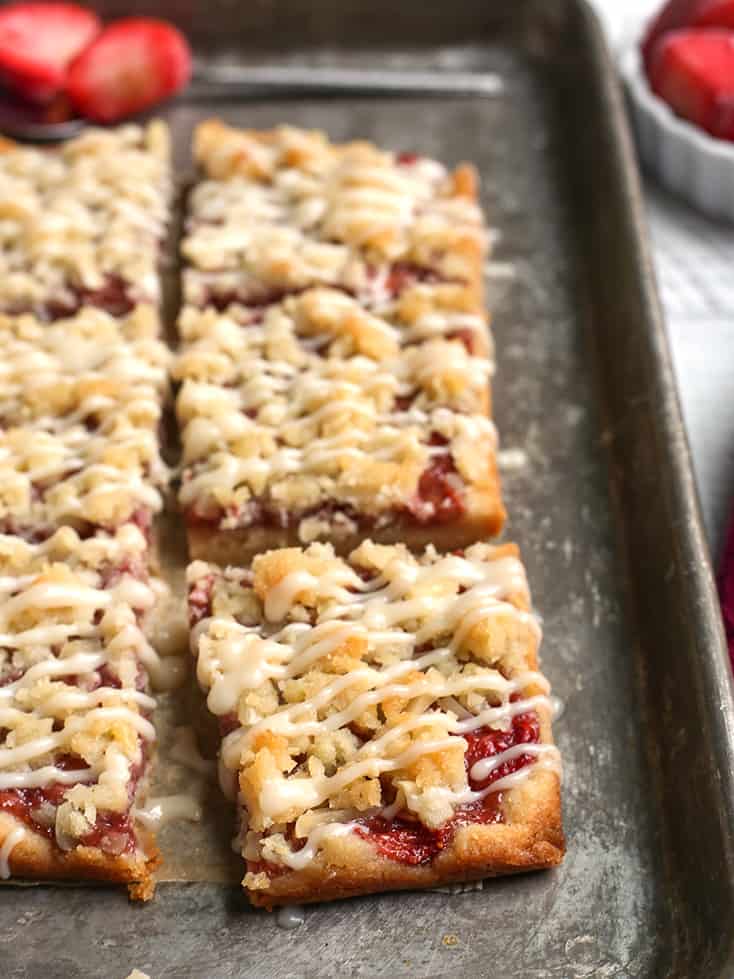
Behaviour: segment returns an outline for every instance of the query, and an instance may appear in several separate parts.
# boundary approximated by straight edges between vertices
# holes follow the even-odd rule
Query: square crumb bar
[[[282,127],[266,132],[233,129],[216,119],[198,125],[193,150],[203,178],[189,194],[187,228],[181,251],[188,266],[184,273],[184,300],[191,305],[224,309],[233,304],[247,306],[267,304],[312,286],[327,285],[347,291],[369,308],[391,300],[405,288],[416,283],[452,283],[462,285],[475,305],[482,302],[482,262],[487,249],[487,236],[477,198],[477,179],[474,169],[464,163],[451,172],[438,162],[412,153],[390,153],[363,141],[334,145],[322,133]]]
[[[560,762],[551,738],[551,707],[548,683],[538,670],[539,625],[530,610],[525,574],[514,545],[475,544],[464,552],[442,555],[430,548],[417,557],[401,546],[381,546],[368,541],[343,560],[327,544],[272,551],[256,557],[250,569],[225,569],[195,561],[188,569],[190,619],[198,679],[221,729],[220,771],[224,790],[236,802],[240,825],[239,840],[247,867],[244,885],[253,904],[265,906],[332,899],[392,889],[423,887],[554,866],[564,853],[559,796]]]
[[[84,306],[95,306],[115,315],[127,313],[139,302],[159,303],[160,295],[158,268],[163,240],[167,232],[172,190],[168,130],[161,121],[153,121],[145,127],[130,125],[112,129],[93,129],[51,150],[0,140],[0,311],[7,313],[31,312],[42,319],[50,320],[69,315]]]
[[[64,528],[38,545],[0,534],[0,877],[18,876],[39,879],[84,878],[131,883],[134,896],[145,898],[152,893],[151,870],[158,859],[151,835],[135,821],[135,807],[144,793],[147,771],[155,739],[151,715],[155,705],[149,691],[149,677],[161,666],[143,631],[163,585],[146,574],[146,540],[139,530],[130,524],[109,536],[83,540],[70,528]]]
[[[261,550],[324,539],[346,554],[367,535],[385,544],[402,540],[419,549],[429,542],[454,548],[499,531],[504,519],[496,463],[496,433],[489,416],[490,357],[469,352],[463,335],[452,328],[430,332],[366,312],[354,298],[334,289],[311,289],[260,310],[244,323],[214,310],[185,309],[180,321],[183,349],[174,372],[183,383],[176,402],[184,452],[180,500],[186,519],[191,555],[223,563],[242,563]]]
[[[167,481],[167,470],[161,459],[158,442],[163,403],[168,387],[169,350],[158,339],[158,318],[152,307],[140,307],[118,320],[102,310],[87,308],[70,318],[47,324],[29,315],[14,317],[0,315],[0,343],[3,351],[0,376],[0,531],[38,539],[67,524],[88,532],[97,527],[112,528],[132,520],[146,528],[161,505],[160,487]]]

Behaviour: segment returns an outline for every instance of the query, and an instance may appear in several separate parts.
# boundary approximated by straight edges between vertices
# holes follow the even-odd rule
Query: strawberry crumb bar
[[[223,563],[240,563],[268,548],[326,539],[345,554],[367,535],[385,544],[404,540],[419,549],[429,542],[458,547],[499,531],[504,518],[496,465],[496,433],[489,416],[490,357],[477,356],[453,330],[426,332],[367,313],[355,299],[337,290],[316,287],[260,310],[245,323],[215,310],[185,309],[179,321],[183,349],[174,372],[183,383],[176,403],[185,455],[180,500],[185,515],[191,555]]]
[[[91,533],[96,527],[113,528],[133,519],[146,528],[161,505],[161,488],[168,476],[159,451],[159,426],[168,384],[169,350],[158,340],[159,320],[152,307],[141,307],[118,319],[99,309],[87,308],[69,318],[48,325],[29,315],[0,317],[0,341],[3,351],[0,378],[0,531],[40,539],[60,526],[71,525]]]
[[[536,666],[540,629],[530,610],[526,578],[515,547],[476,544],[462,552],[440,556],[432,547],[415,557],[404,546],[382,546],[366,541],[345,560],[326,544],[259,554],[248,571],[196,562],[188,568],[190,621],[199,682],[221,729],[220,773],[225,792],[236,801],[240,825],[239,840],[248,869],[243,883],[253,904],[265,906],[332,899],[392,889],[423,887],[552,866],[561,861],[564,850],[559,801],[559,756],[551,741],[549,687]]]
[[[487,249],[487,236],[478,202],[475,170],[464,163],[451,173],[439,162],[412,154],[386,152],[366,142],[333,145],[322,133],[282,127],[266,132],[238,130],[212,119],[197,126],[193,150],[203,178],[190,193],[186,236],[183,241],[185,302],[202,308],[265,305],[313,286],[331,286],[348,292],[370,309],[392,302],[408,286],[423,283],[449,283],[464,287],[468,302],[478,309],[482,299],[482,261]]]
[[[145,127],[130,125],[108,130],[90,129],[56,149],[43,149],[0,140],[0,311],[7,313],[31,312],[44,321],[67,316],[86,306],[95,306],[117,316],[130,312],[139,302],[157,304],[161,298],[158,268],[163,238],[167,232],[172,186],[168,132],[164,124],[156,120]]]
[[[136,822],[135,807],[145,790],[146,774],[156,735],[150,717],[155,703],[149,693],[149,676],[162,668],[158,656],[146,640],[144,628],[163,585],[146,573],[146,538],[131,524],[108,536],[83,540],[70,528],[64,528],[40,544],[0,534],[0,870],[0,875],[41,879],[84,878],[130,883],[132,895],[146,899],[152,892],[151,871],[158,859],[151,836]]]

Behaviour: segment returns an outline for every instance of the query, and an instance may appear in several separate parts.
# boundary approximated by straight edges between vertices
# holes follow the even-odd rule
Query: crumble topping
[[[262,889],[269,868],[302,868],[332,839],[376,819],[389,823],[398,817],[435,831],[488,794],[511,789],[538,767],[559,768],[556,749],[547,743],[522,744],[523,767],[493,781],[490,774],[519,753],[514,746],[488,760],[474,746],[471,766],[465,763],[472,744],[512,728],[519,715],[549,714],[548,684],[535,668],[540,629],[530,610],[525,574],[514,546],[473,545],[462,555],[440,555],[431,548],[417,558],[402,545],[380,546],[367,541],[342,561],[327,544],[271,551],[254,558],[251,570],[225,569],[197,561],[188,568],[193,649],[197,660],[197,675],[211,712],[219,717],[223,735],[220,764],[225,791],[237,796],[243,811],[242,848],[251,868],[246,885]]]
[[[150,573],[150,524],[169,474],[158,449],[163,403],[168,394],[171,354],[160,339],[158,265],[172,191],[167,128],[155,121],[144,128],[88,129],[78,138],[49,150],[0,141],[0,484],[0,812],[19,821],[5,835],[0,854],[0,877],[10,877],[12,853],[30,830],[64,851],[83,845],[111,858],[142,856],[132,807],[145,774],[155,738],[149,682],[168,686],[180,673],[179,664],[161,660],[146,637],[167,586]],[[112,880],[121,874],[114,860],[108,864]],[[27,854],[20,855],[19,870],[27,867]],[[43,873],[43,857],[30,870]]]
[[[42,544],[30,545],[5,536],[0,537],[0,773],[0,811],[9,812],[66,850],[84,842],[116,855],[136,846],[128,815],[156,731],[148,718],[155,704],[148,692],[147,671],[158,666],[158,656],[146,640],[142,627],[163,585],[148,577],[139,560],[146,544],[135,527],[120,528],[114,537],[82,541],[67,527]]]
[[[378,291],[376,280],[384,280],[397,262],[448,280],[455,280],[477,286],[487,239],[476,197],[477,178],[472,168],[464,164],[451,173],[437,161],[382,151],[367,142],[332,145],[322,133],[283,127],[267,132],[232,129],[216,119],[200,124],[195,133],[194,154],[206,178],[195,187],[189,201],[189,221],[181,252],[191,267],[184,272],[185,301],[200,306],[228,295],[245,303],[261,301],[272,291],[299,291],[313,285],[333,285],[358,295]]]
[[[160,455],[158,434],[162,415],[162,401],[167,390],[170,353],[157,337],[159,320],[151,307],[139,307],[126,317],[119,320],[100,310],[86,309],[69,319],[45,325],[31,316],[0,317],[0,339],[4,353],[0,370],[0,528],[46,532],[64,524],[114,527],[135,518],[136,511],[158,512],[162,503],[159,489],[169,477]]]
[[[493,365],[489,359],[470,354],[462,340],[451,336],[451,330],[413,344],[410,329],[365,312],[354,299],[329,289],[314,289],[269,307],[257,322],[243,324],[213,310],[185,309],[179,322],[184,345],[173,374],[183,383],[176,406],[182,430],[185,468],[180,497],[183,506],[194,509],[199,517],[223,515],[223,526],[247,524],[248,514],[258,514],[247,506],[264,502],[291,513],[336,504],[353,508],[359,515],[379,514],[402,507],[418,508],[423,476],[439,460],[447,460],[447,477],[470,511],[494,478],[495,429],[488,417],[488,384]],[[302,540],[320,532],[319,517],[305,516],[301,529]]]
[[[3,141],[0,146],[0,308],[7,312],[31,312],[51,320],[87,304],[125,310],[140,302],[159,302],[160,288],[157,270],[161,242],[166,232],[172,188],[168,131],[164,123],[155,120],[143,128],[134,124],[113,129],[87,129],[82,135],[50,150]]]
[[[30,423],[49,431],[56,431],[78,422],[101,432],[120,414],[127,415],[131,423],[157,426],[160,415],[160,402],[167,392],[171,353],[159,338],[160,323],[154,307],[140,306],[124,318],[115,318],[100,309],[86,308],[70,318],[47,324],[30,315],[14,316],[0,315],[0,342],[3,354],[0,364],[0,421],[5,427]]]

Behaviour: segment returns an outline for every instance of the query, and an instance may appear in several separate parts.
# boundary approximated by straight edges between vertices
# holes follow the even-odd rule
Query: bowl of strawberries
[[[644,163],[659,176],[664,185],[709,215],[734,221],[734,0],[670,0],[647,26],[642,37],[624,52],[622,65],[641,157]]]

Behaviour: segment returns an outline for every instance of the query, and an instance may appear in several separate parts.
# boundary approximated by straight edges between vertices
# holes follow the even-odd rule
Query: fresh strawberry
[[[720,139],[734,140],[734,31],[714,29],[673,31],[662,38],[655,47],[649,75],[652,88],[678,114]]]
[[[68,65],[93,39],[101,29],[100,21],[94,13],[73,4],[63,3],[19,3],[0,8],[0,76],[4,82],[27,98],[39,102],[50,101],[64,86]]]
[[[116,22],[105,28],[93,43],[73,63],[68,74],[67,93],[82,116],[101,122],[112,122],[141,111],[172,95],[186,84],[191,74],[191,54],[186,40],[176,28],[162,21],[146,18],[128,18]]]
[[[655,45],[666,33],[683,28],[698,27],[717,27],[734,29],[734,0],[669,0],[649,26],[642,43],[642,48],[645,64],[649,70]]]

